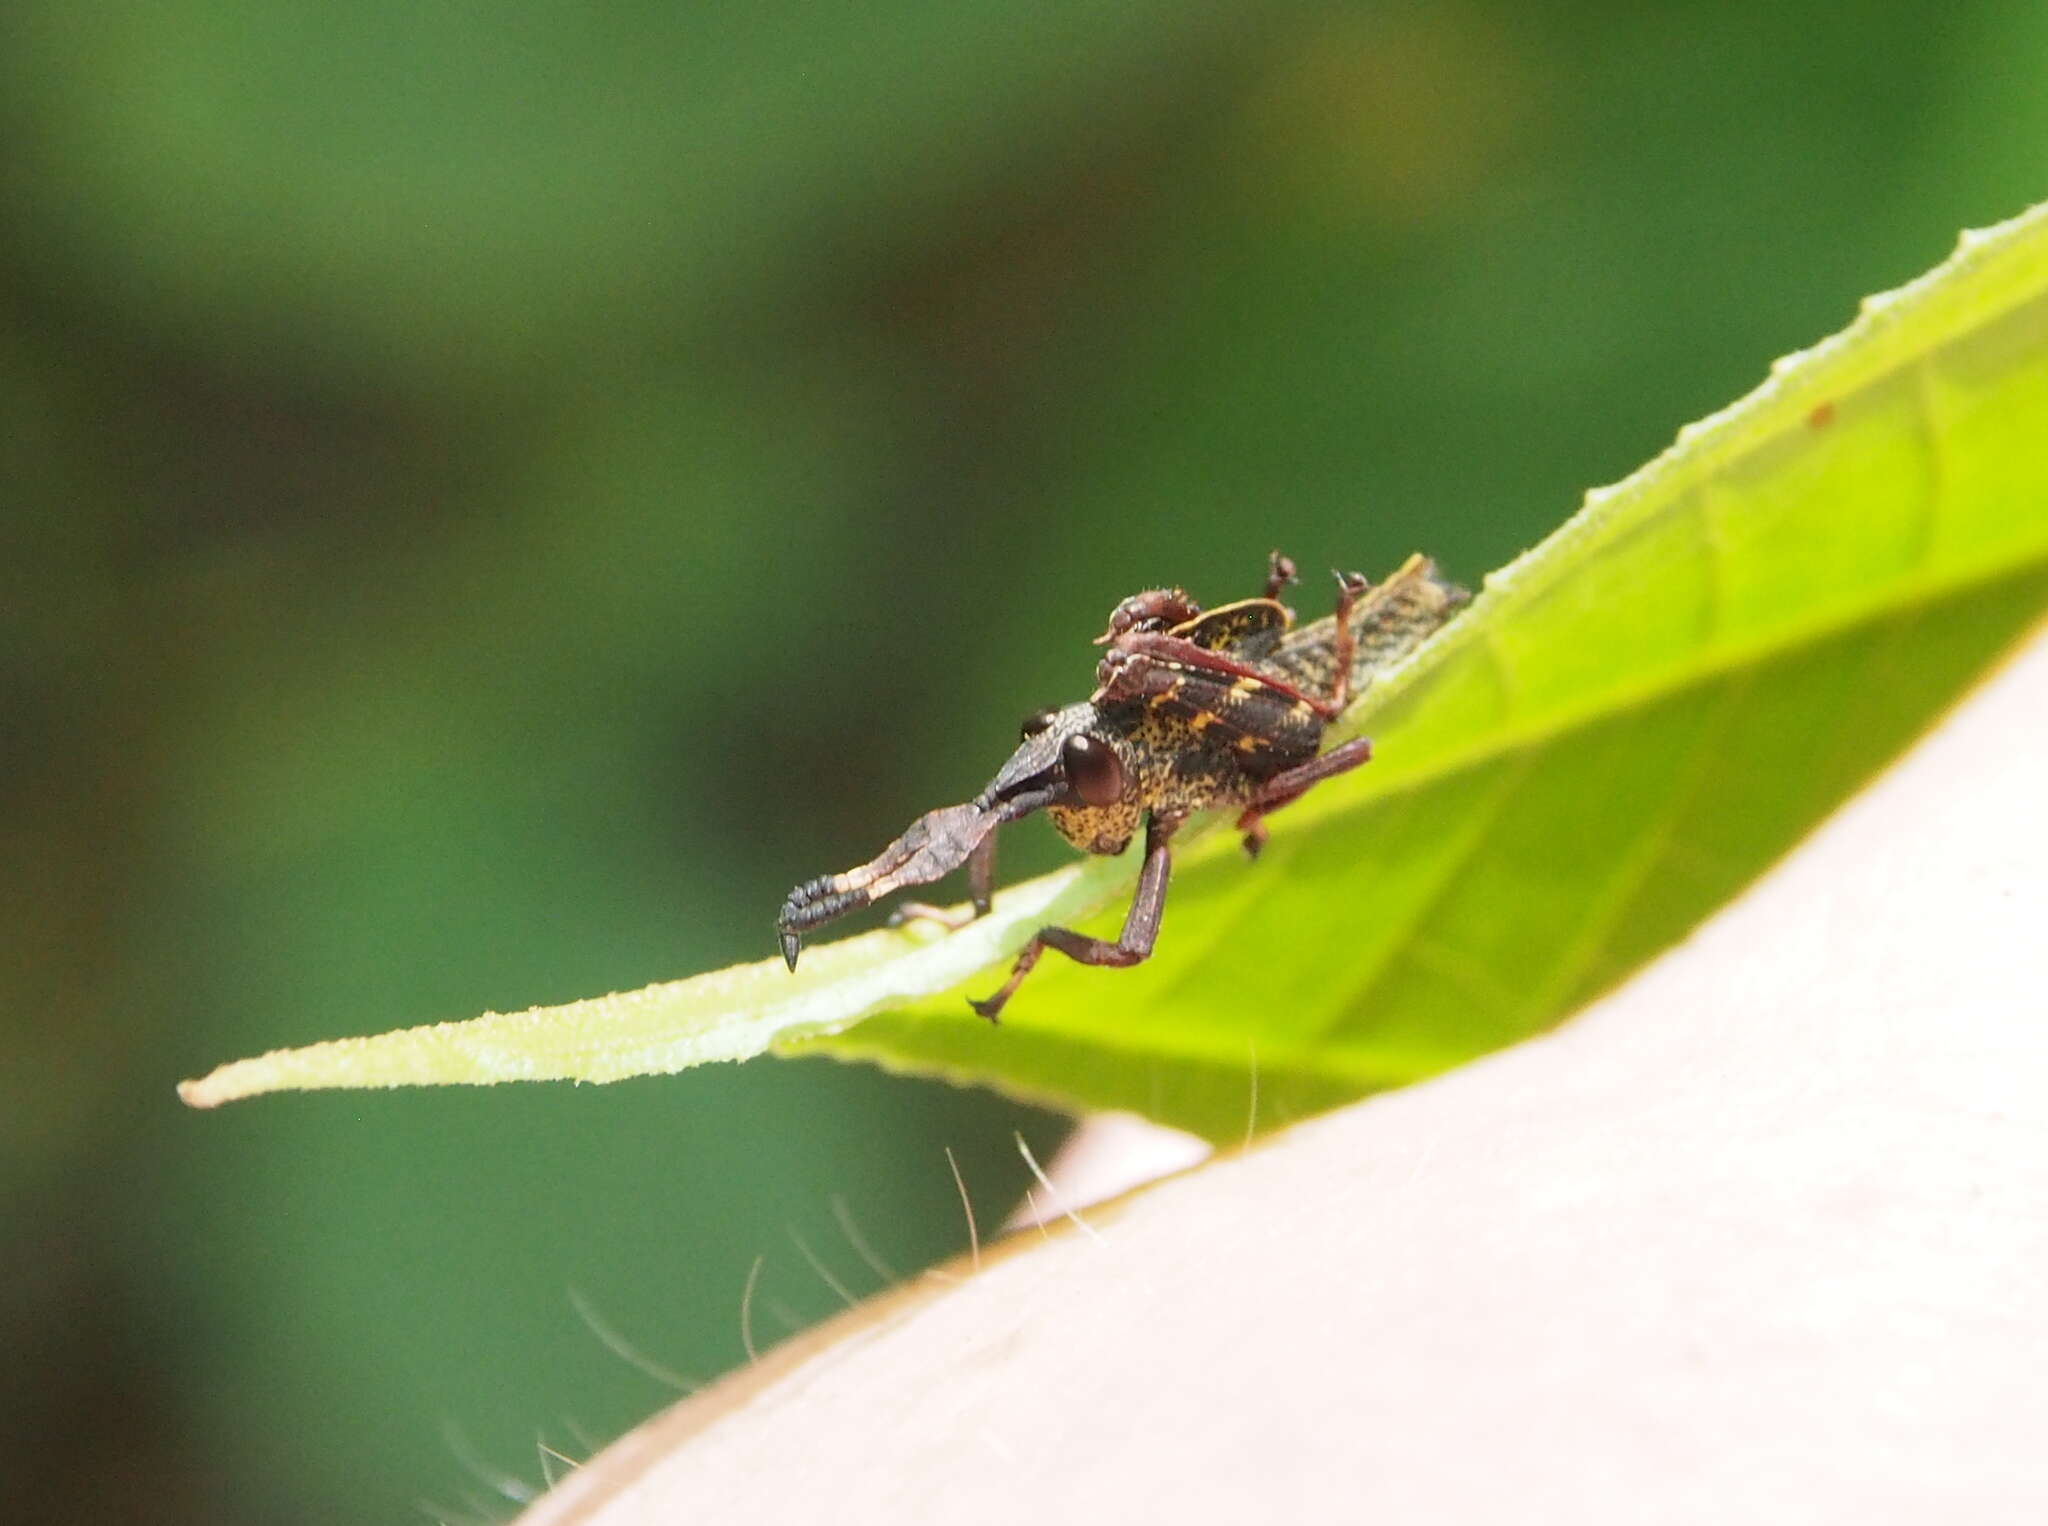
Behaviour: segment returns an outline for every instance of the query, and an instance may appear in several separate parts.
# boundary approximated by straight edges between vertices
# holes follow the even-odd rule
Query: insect
[[[992,1023],[1048,947],[1089,966],[1129,967],[1150,957],[1161,923],[1175,831],[1195,812],[1214,807],[1234,809],[1246,852],[1255,859],[1268,834],[1264,818],[1370,758],[1370,741],[1360,737],[1321,751],[1326,729],[1375,676],[1413,651],[1470,599],[1466,591],[1440,578],[1430,560],[1416,555],[1377,587],[1357,573],[1339,574],[1336,613],[1300,628],[1278,595],[1298,578],[1291,560],[1274,551],[1261,595],[1205,610],[1179,588],[1149,590],[1119,602],[1097,644],[1106,646],[1089,699],[1027,716],[1019,747],[973,800],[927,813],[866,865],[801,883],[790,892],[776,920],[781,952],[794,971],[805,932],[906,887],[929,884],[965,864],[971,905],[956,912],[913,902],[898,907],[890,925],[923,918],[957,928],[990,911],[997,828],[1043,808],[1068,842],[1090,854],[1119,855],[1143,829],[1144,861],[1120,936],[1113,943],[1057,926],[1041,927],[1024,947],[1001,989],[969,1005]]]

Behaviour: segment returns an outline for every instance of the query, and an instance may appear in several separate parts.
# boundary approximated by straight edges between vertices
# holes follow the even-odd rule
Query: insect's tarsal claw
[[[801,937],[793,931],[782,930],[778,934],[781,951],[788,969],[793,973],[797,965],[801,947]]]
[[[974,1012],[994,1026],[1000,1026],[1000,1012],[1003,1002],[999,996],[986,999],[967,998],[967,1003]]]

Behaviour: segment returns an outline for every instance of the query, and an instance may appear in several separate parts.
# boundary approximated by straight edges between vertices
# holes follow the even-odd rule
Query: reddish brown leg
[[[1262,818],[1297,800],[1316,784],[1343,773],[1368,761],[1371,755],[1370,739],[1355,738],[1303,763],[1275,775],[1265,783],[1237,820],[1237,828],[1245,834],[1243,845],[1248,855],[1255,860],[1268,837]]]
[[[1358,598],[1371,589],[1371,584],[1361,573],[1335,573],[1340,586],[1334,621],[1336,670],[1327,714],[1334,716],[1342,712],[1349,702],[1352,670],[1355,659],[1356,638],[1349,616]]]
[[[990,912],[995,860],[996,834],[991,832],[971,851],[966,864],[971,905],[968,909],[944,908],[917,901],[900,903],[889,915],[886,925],[894,927],[913,921],[932,921],[955,931]]]
[[[1036,964],[1045,948],[1053,948],[1079,963],[1090,966],[1124,968],[1143,962],[1152,953],[1161,919],[1170,869],[1170,838],[1180,824],[1180,817],[1162,818],[1155,816],[1148,820],[1145,861],[1118,940],[1113,943],[1056,926],[1042,927],[1022,949],[1005,984],[988,998],[968,1002],[977,1013],[994,1024],[1007,1001]]]
[[[1295,562],[1276,549],[1269,556],[1269,570],[1262,597],[1269,600],[1277,600],[1282,589],[1299,581]]]

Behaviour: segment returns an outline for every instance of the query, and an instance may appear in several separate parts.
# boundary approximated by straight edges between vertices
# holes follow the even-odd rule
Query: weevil
[[[973,800],[927,813],[866,865],[801,883],[789,893],[776,920],[781,952],[793,972],[806,932],[899,890],[930,883],[965,864],[971,904],[954,912],[916,902],[899,906],[890,924],[925,918],[956,928],[990,911],[997,827],[1043,809],[1067,841],[1089,854],[1120,855],[1142,828],[1145,857],[1121,933],[1114,943],[1057,926],[1041,927],[1025,945],[1000,989],[969,1005],[992,1023],[1048,947],[1089,966],[1129,967],[1150,957],[1159,930],[1170,871],[1172,836],[1192,814],[1215,806],[1234,810],[1246,852],[1255,859],[1268,834],[1264,819],[1321,783],[1369,760],[1370,741],[1357,737],[1322,751],[1326,731],[1377,674],[1409,655],[1470,599],[1466,591],[1442,579],[1428,559],[1415,555],[1381,585],[1340,572],[1335,613],[1300,628],[1279,594],[1297,579],[1293,562],[1275,551],[1260,595],[1205,610],[1179,588],[1147,590],[1119,602],[1097,644],[1105,646],[1088,699],[1026,717],[1019,747]]]

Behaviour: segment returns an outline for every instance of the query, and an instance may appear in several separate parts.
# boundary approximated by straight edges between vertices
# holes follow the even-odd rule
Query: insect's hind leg
[[[1237,820],[1237,829],[1244,833],[1243,846],[1248,856],[1256,859],[1267,838],[1263,818],[1297,800],[1317,784],[1365,763],[1372,756],[1370,739],[1356,737],[1312,759],[1276,774],[1266,781]]]

